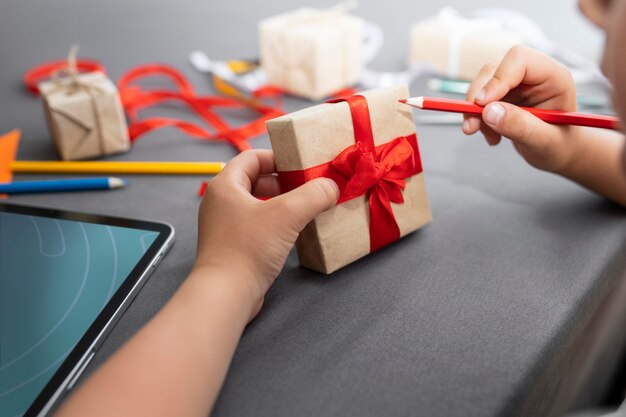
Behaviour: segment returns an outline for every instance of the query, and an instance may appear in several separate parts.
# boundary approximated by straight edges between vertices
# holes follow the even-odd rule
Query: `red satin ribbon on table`
[[[370,216],[370,253],[400,238],[400,231],[391,206],[391,202],[398,204],[404,203],[403,191],[406,185],[406,178],[422,172],[422,168],[416,134],[399,137],[379,146],[375,146],[367,100],[361,94],[333,100],[328,103],[347,102],[351,112],[355,136],[355,144],[345,149],[332,161],[302,170],[278,172],[282,192],[286,192],[297,187],[314,178],[325,177],[333,179],[340,188],[339,204],[368,193]]]
[[[123,105],[130,119],[129,134],[132,141],[152,130],[168,126],[175,127],[196,138],[210,140],[222,140],[232,143],[240,152],[251,148],[246,139],[266,133],[265,121],[283,114],[281,110],[273,107],[262,105],[249,105],[240,100],[228,97],[216,96],[205,96],[197,95],[191,85],[183,75],[173,68],[165,65],[157,64],[150,64],[140,66],[130,70],[119,79],[118,86]],[[137,114],[141,110],[156,105],[172,101],[185,104],[210,126],[215,129],[215,133],[210,132],[198,125],[191,122],[172,118],[154,117],[141,120]],[[232,127],[221,117],[212,110],[215,107],[238,108],[247,108],[261,114],[250,123],[237,127]],[[172,80],[176,88],[172,90],[144,90],[132,83],[142,78],[155,75],[164,76]]]

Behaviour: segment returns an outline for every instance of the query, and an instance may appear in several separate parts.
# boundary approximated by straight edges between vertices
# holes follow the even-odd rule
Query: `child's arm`
[[[244,327],[259,311],[265,294],[281,269],[289,252],[302,228],[319,213],[334,205],[339,195],[335,183],[324,178],[311,181],[290,192],[262,202],[251,195],[276,196],[279,191],[272,152],[268,151],[248,151],[233,159],[209,185],[199,211],[199,235],[196,262],[190,275],[166,306],[136,335],[99,369],[70,397],[57,414],[61,416],[207,416],[219,392]]]
[[[472,134],[480,130],[490,145],[497,145],[503,136],[512,140],[514,146],[527,162],[537,168],[562,175],[626,207],[626,170],[623,164],[624,137],[616,132],[573,126],[559,126],[546,123],[527,112],[518,109],[516,105],[572,111],[576,111],[576,96],[575,85],[568,69],[542,53],[522,46],[516,46],[510,50],[498,66],[488,65],[483,68],[470,87],[466,98],[486,107],[481,118],[466,115],[463,127],[465,134]]]

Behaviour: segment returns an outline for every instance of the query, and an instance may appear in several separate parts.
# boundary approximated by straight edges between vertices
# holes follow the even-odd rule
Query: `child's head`
[[[626,45],[626,0],[579,0],[579,4],[582,11],[592,22],[604,30],[606,34],[606,39],[604,52],[601,66],[604,73],[613,84],[613,100],[615,108],[621,120],[626,122],[626,55],[623,49]]]

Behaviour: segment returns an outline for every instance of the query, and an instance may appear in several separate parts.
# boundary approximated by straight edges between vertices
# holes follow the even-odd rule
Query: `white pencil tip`
[[[414,97],[406,99],[406,104],[408,104],[415,107],[422,108],[423,108],[424,100],[424,98],[422,97]]]
[[[128,185],[128,181],[125,180],[120,178],[114,177],[109,177],[108,180],[110,189],[111,188],[120,188],[125,186]]]

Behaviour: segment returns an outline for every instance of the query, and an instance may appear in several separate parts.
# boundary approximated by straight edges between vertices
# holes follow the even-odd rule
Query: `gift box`
[[[131,147],[124,112],[116,86],[101,72],[80,73],[73,73],[68,76],[43,82],[39,85],[50,134],[61,159],[66,160],[88,159],[128,151]]]
[[[301,233],[296,243],[299,259],[302,266],[328,274],[390,243],[430,222],[432,218],[425,187],[418,145],[410,107],[397,101],[408,97],[408,87],[401,86],[374,90],[312,107],[270,120],[267,124],[282,191],[286,192],[311,179],[322,176],[332,178],[340,187],[340,197],[337,205],[316,217]]]
[[[438,16],[424,20],[413,25],[410,30],[410,52],[409,61],[411,65],[420,64],[427,64],[448,78],[472,80],[486,63],[498,64],[511,47],[522,42],[522,38],[517,34],[501,28],[497,21],[489,19],[467,19],[450,10],[443,10]]]
[[[364,33],[363,21],[338,9],[322,9],[305,8],[262,20],[259,25],[261,65],[265,72],[269,84],[278,86],[290,94],[314,100],[318,100],[351,86],[359,80],[362,68],[361,51]]]

